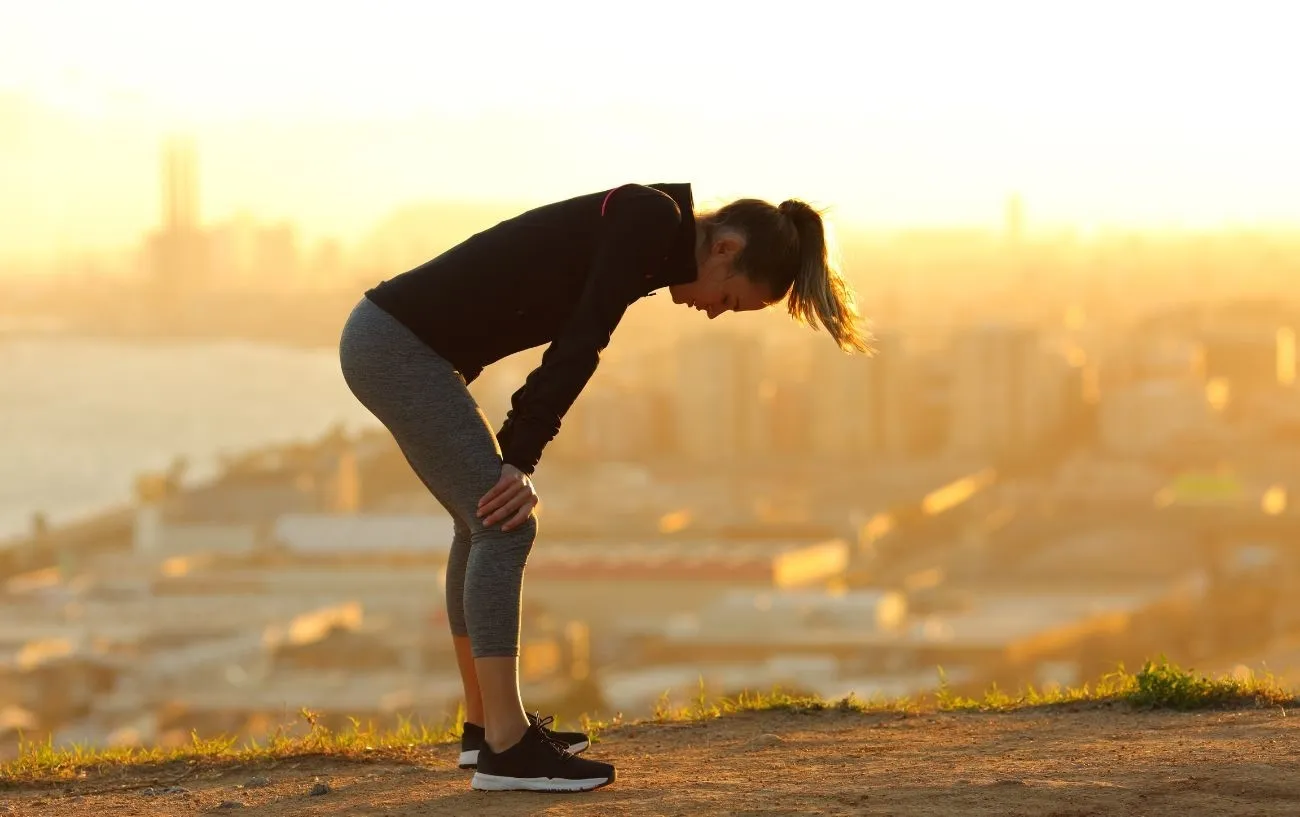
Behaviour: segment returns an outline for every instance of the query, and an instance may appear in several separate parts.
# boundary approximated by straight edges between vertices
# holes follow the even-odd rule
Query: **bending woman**
[[[341,370],[352,392],[390,431],[418,477],[454,519],[455,531],[446,578],[447,612],[466,699],[460,766],[477,769],[471,783],[475,789],[581,791],[605,786],[616,778],[613,766],[575,756],[589,745],[585,735],[550,731],[550,721],[526,714],[518,686],[521,589],[526,560],[535,540],[537,493],[530,477],[568,410],[585,386],[629,305],[667,286],[674,302],[706,312],[711,320],[723,313],[759,310],[786,300],[791,316],[815,328],[820,324],[843,350],[868,351],[847,284],[829,264],[821,214],[802,201],[737,200],[712,213],[696,215],[690,184],[627,185],[536,208],[479,233],[430,261],[369,289],[346,321],[340,341]],[[495,436],[467,387],[491,362],[548,343],[540,364],[512,398],[507,418]]]

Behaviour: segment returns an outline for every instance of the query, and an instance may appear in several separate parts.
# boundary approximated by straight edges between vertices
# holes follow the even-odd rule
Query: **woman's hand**
[[[509,531],[521,525],[528,519],[539,500],[537,493],[529,477],[510,464],[504,464],[498,482],[480,501],[478,508],[478,516],[486,527],[490,527],[502,520],[506,520],[502,527],[502,531]]]

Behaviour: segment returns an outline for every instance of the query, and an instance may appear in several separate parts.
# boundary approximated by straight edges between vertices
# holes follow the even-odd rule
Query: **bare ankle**
[[[486,741],[490,749],[495,753],[501,753],[516,745],[524,736],[528,728],[528,724],[525,720],[522,724],[511,724],[507,727],[489,730],[485,734]]]

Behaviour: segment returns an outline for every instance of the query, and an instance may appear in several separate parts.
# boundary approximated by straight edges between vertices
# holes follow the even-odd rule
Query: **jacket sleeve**
[[[646,269],[669,252],[682,220],[676,201],[660,191],[633,184],[617,190],[606,200],[592,264],[585,286],[569,322],[544,352],[541,362],[512,397],[511,408],[498,435],[503,461],[530,475],[535,470],[545,446],[558,434],[562,419],[594,373],[605,348],[628,306],[642,295]]]

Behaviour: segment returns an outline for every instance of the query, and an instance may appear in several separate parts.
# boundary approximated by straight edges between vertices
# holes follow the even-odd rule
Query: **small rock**
[[[785,740],[776,734],[767,733],[756,736],[746,744],[748,748],[759,748],[783,743]]]
[[[142,789],[140,793],[143,796],[155,796],[161,792],[152,787],[147,787]]]
[[[162,790],[162,794],[170,794],[174,795],[187,794],[190,792],[183,787],[177,786],[169,786]]]
[[[329,794],[331,790],[330,786],[326,783],[322,782],[315,783],[310,791],[310,796],[319,796]]]
[[[220,809],[232,809],[243,808],[246,806],[243,802],[236,800],[225,800],[220,803],[218,807]]]
[[[258,788],[268,786],[271,782],[267,777],[261,776],[255,776],[250,778],[243,784],[243,788]]]

